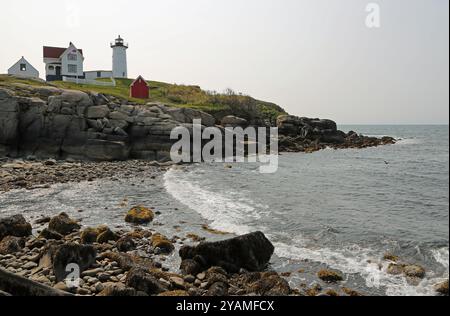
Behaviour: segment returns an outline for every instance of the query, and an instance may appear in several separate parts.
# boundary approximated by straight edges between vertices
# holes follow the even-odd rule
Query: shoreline
[[[156,178],[171,167],[168,165],[161,165],[153,162],[131,161],[115,163],[79,163],[55,162],[54,161],[31,162],[31,166],[13,169],[19,177],[21,173],[28,174],[34,174],[33,168],[37,168],[38,172],[46,171],[50,174],[55,174],[62,168],[65,170],[72,169],[72,172],[77,172],[81,169],[90,170],[91,178],[86,180],[84,176],[73,179],[72,183],[79,182],[95,182],[95,180],[105,179],[113,181],[115,177],[126,177],[125,180],[130,179],[135,177],[137,172],[141,176],[147,176]],[[314,282],[299,282],[292,288],[290,287],[292,283],[290,277],[305,274],[304,268],[297,271],[275,272],[269,275],[276,275],[279,281],[285,283],[281,279],[289,283],[289,295],[317,295],[324,296],[347,295],[376,295],[378,294],[368,292],[363,294],[345,287],[345,282],[341,285],[339,280],[335,283],[322,282],[316,273],[319,267],[311,268],[318,265],[306,262],[306,266],[311,267],[306,269],[310,275],[308,279],[314,278]],[[204,234],[186,234],[186,236],[178,236],[175,229],[173,235],[167,235],[167,240],[176,245],[176,249],[185,244],[190,245],[194,245],[203,240],[216,240],[210,236],[216,235],[218,239],[231,238],[234,234],[224,235],[220,232],[203,225]],[[14,267],[19,262],[23,265],[36,268],[33,263],[30,263],[23,258],[31,259],[38,254],[30,249],[18,256],[2,255],[0,261],[0,266],[5,267]],[[137,227],[137,230],[148,235],[158,234],[161,230],[160,225],[164,225],[176,227],[174,221],[155,222],[150,229],[150,226]],[[392,260],[392,268],[394,273],[402,273],[405,264],[400,261],[397,265],[393,259],[400,260],[386,253],[385,260]],[[45,229],[49,218],[43,218],[37,220],[39,224],[33,223],[33,227],[39,235]],[[149,250],[145,248],[151,243],[151,239],[143,237],[145,239],[139,238],[134,242],[144,249],[144,253]],[[134,235],[135,230],[121,228],[113,232],[121,237],[130,235]],[[63,239],[67,242],[74,242],[78,243],[80,239],[80,232]],[[177,255],[175,250],[168,257],[161,257],[157,264],[169,263],[172,257]],[[68,180],[67,178],[53,178],[51,183],[46,183],[45,186],[49,187],[53,184],[58,183],[57,179]],[[92,295],[99,294],[99,292],[92,291],[87,294],[82,290],[77,294],[88,295]],[[345,275],[340,272],[332,270],[325,270],[332,274],[337,273],[341,278]],[[161,267],[162,272],[172,274],[169,267]],[[39,249],[40,254],[51,241],[45,241],[43,247]],[[31,237],[26,243],[35,242],[40,238]],[[43,187],[31,185],[24,188],[39,189]],[[39,173],[38,179],[47,178],[45,174]],[[16,272],[26,274],[29,270],[24,269]],[[114,247],[115,243],[108,243],[107,248]],[[175,273],[179,279],[187,276]],[[111,262],[102,260],[100,265]],[[38,181],[28,181],[29,185]],[[278,258],[283,262],[289,259]],[[147,168],[149,171],[144,173],[143,169]],[[64,210],[55,210],[55,214],[59,212]],[[80,213],[81,219],[83,218],[83,213]],[[94,173],[92,168],[98,170]],[[98,245],[102,250],[103,245]],[[48,282],[43,277],[44,283]],[[193,280],[189,276],[187,280]],[[56,285],[49,281],[52,286]],[[7,265],[4,265],[6,259]],[[202,295],[207,294],[204,291]],[[237,292],[237,295],[243,292]],[[102,172],[108,170],[110,172]]]
[[[172,164],[162,164],[154,162],[140,161],[108,162],[60,162],[52,160],[23,162],[3,161],[2,166],[6,164],[9,168],[0,168],[0,173],[5,170],[9,170],[16,179],[12,185],[0,186],[5,191],[19,189],[36,190],[49,188],[53,185],[61,183],[94,183],[98,180],[125,181],[132,179],[146,177],[158,180],[160,176],[170,168]],[[290,292],[286,295],[308,295],[333,296],[380,295],[370,291],[362,293],[346,287],[346,282],[337,281],[329,283],[321,280],[317,274],[324,269],[337,278],[346,278],[345,274],[336,270],[327,270],[327,265],[305,262],[299,271],[272,272],[268,276],[274,275],[288,283],[289,287],[284,293]],[[165,231],[168,240],[176,246],[170,255],[159,258],[157,264],[163,272],[183,279],[186,275],[179,274],[163,264],[170,264],[179,248],[184,245],[195,245],[202,241],[230,238],[236,234],[225,234],[210,228],[206,225],[201,225],[205,234],[198,234],[184,232],[185,236],[174,227],[169,234]],[[36,258],[37,253],[30,248],[16,256],[6,255],[0,255],[0,267],[12,268],[11,272],[18,274],[25,274],[37,267],[27,259]],[[33,229],[36,236],[26,240],[28,246],[32,242],[37,242],[39,234],[45,231],[49,218],[34,218]],[[414,266],[403,262],[391,254],[384,254],[384,261],[389,260],[393,274],[402,274],[405,266]],[[152,226],[137,227],[137,231],[148,236],[162,232],[160,226],[168,223],[156,221]],[[130,227],[126,228],[115,226],[109,226],[120,239],[136,232]],[[140,255],[147,252],[151,239],[142,237],[133,241],[143,249]],[[79,243],[82,231],[61,239],[66,243]],[[38,277],[33,280],[56,287],[56,283]],[[94,292],[91,287],[90,293],[83,290],[74,294],[85,295],[95,295],[101,292]],[[40,254],[52,241],[47,239],[39,250]],[[21,266],[34,267],[30,269],[15,270],[14,266]],[[111,262],[102,260],[100,266],[104,267]],[[280,262],[288,262],[289,259],[276,257]],[[114,248],[115,243],[107,243],[107,248]],[[418,283],[420,279],[417,275],[411,282]],[[240,287],[239,291],[231,295],[239,295],[244,289]],[[302,275],[309,281],[301,283]],[[27,185],[23,186],[17,185],[23,180]],[[120,277],[118,282],[122,288],[122,283]],[[80,212],[81,221],[85,216]],[[415,266],[420,272],[423,268]],[[82,175],[73,178],[73,174]],[[95,245],[102,249],[104,245]],[[69,171],[65,176],[62,171]],[[187,280],[193,280],[190,275]],[[62,210],[55,210],[55,214]],[[41,183],[42,179],[48,182]],[[154,220],[158,220],[157,214]],[[231,280],[232,276],[226,276]],[[208,292],[202,292],[204,296]],[[305,272],[303,267],[307,267]]]

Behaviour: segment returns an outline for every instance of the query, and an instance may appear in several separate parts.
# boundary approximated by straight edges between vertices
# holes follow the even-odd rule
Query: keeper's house
[[[73,43],[70,43],[68,48],[53,47],[43,46],[43,58],[45,65],[46,77],[46,81],[59,81],[63,80],[63,77],[84,79],[84,72],[83,68],[84,58],[82,49],[77,49]]]
[[[8,69],[8,74],[11,75],[28,78],[39,78],[39,71],[34,67],[23,57]]]

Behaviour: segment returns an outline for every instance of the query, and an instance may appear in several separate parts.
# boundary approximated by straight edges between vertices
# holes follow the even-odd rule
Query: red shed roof
[[[44,58],[60,58],[60,56],[68,49],[66,48],[54,47],[50,47],[44,46],[43,49],[43,54]],[[78,49],[78,50],[83,56],[83,52],[82,49]]]
[[[144,82],[147,87],[148,85],[148,84],[145,79],[141,76],[137,76],[139,77],[137,78],[132,82],[130,86],[134,86],[134,84],[139,82],[140,79],[143,84]]]

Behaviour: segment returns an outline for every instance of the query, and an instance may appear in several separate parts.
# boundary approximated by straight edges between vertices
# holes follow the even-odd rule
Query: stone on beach
[[[159,294],[167,291],[167,288],[159,281],[155,277],[148,273],[144,270],[139,268],[134,268],[128,272],[126,280],[126,285],[139,291],[145,292],[149,295],[155,294]]]
[[[152,245],[152,246],[154,250],[159,249],[160,252],[165,253],[171,253],[174,249],[173,243],[169,240],[164,235],[160,234],[154,234],[151,239]]]
[[[146,208],[142,206],[136,206],[129,210],[125,218],[125,221],[129,223],[138,224],[146,224],[154,220],[154,214],[152,210],[148,208]]]
[[[31,224],[28,223],[22,215],[14,215],[9,217],[3,218],[0,219],[0,240],[6,236],[25,237],[32,235],[32,229]]]
[[[7,236],[0,241],[0,254],[4,255],[11,254],[21,251],[25,246],[25,242],[24,238],[21,237]]]
[[[48,227],[49,229],[58,233],[62,235],[67,235],[73,232],[74,231],[79,230],[81,227],[76,221],[70,218],[65,212],[62,213],[52,218],[49,223]]]
[[[449,296],[449,280],[448,280],[441,283],[435,285],[434,288],[436,292],[442,295]]]
[[[197,247],[183,246],[179,252],[180,256],[183,260],[188,259],[193,259],[206,268],[213,266],[219,266],[230,272],[238,272],[241,268],[251,271],[261,271],[265,269],[274,251],[274,247],[261,231],[249,234],[216,242],[201,242]]]
[[[318,277],[322,280],[329,283],[335,283],[343,280],[343,278],[339,273],[329,270],[328,270],[322,269],[324,270],[320,270],[317,274]]]

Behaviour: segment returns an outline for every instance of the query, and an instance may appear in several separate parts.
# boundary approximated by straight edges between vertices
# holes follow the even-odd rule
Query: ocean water
[[[354,130],[367,135],[381,136],[388,135],[400,139],[397,144],[375,148],[339,150],[328,149],[311,154],[293,153],[280,155],[278,172],[274,174],[259,174],[257,164],[233,164],[231,170],[218,163],[206,163],[174,168],[154,179],[145,176],[131,181],[111,181],[101,180],[88,183],[54,185],[50,188],[32,191],[19,190],[0,194],[0,216],[21,213],[31,220],[44,215],[52,215],[64,211],[77,218],[81,218],[85,226],[105,224],[117,229],[127,227],[123,220],[124,214],[131,205],[144,204],[161,212],[151,227],[169,236],[196,233],[213,240],[258,230],[263,231],[275,246],[275,255],[270,265],[279,272],[305,270],[290,277],[289,282],[294,287],[313,282],[316,271],[325,267],[338,270],[345,274],[344,285],[368,294],[377,295],[435,295],[433,285],[449,278],[449,126],[339,126],[345,131]],[[404,261],[424,266],[428,272],[419,285],[411,285],[401,276],[393,276],[386,273],[388,262],[381,260],[385,252],[394,253]],[[179,265],[179,257],[175,253],[164,263],[176,272]],[[231,234],[223,236],[209,234],[202,229],[203,224]]]
[[[282,269],[286,264],[282,258],[287,259],[290,266],[306,260],[322,264],[346,273],[350,284],[364,291],[376,294],[401,295],[433,295],[433,284],[448,277],[449,259],[449,151],[448,126],[340,126],[345,131],[354,130],[367,135],[380,136],[389,135],[401,140],[395,145],[365,149],[334,150],[330,149],[310,154],[281,154],[278,172],[274,174],[260,174],[255,164],[235,164],[232,169],[225,169],[221,164],[200,164],[193,167],[187,172],[172,170],[165,176],[166,190],[182,203],[193,209],[210,221],[213,228],[240,234],[256,230],[260,230],[267,234],[276,247],[276,253],[280,260],[278,267]],[[392,252],[407,262],[420,264],[428,270],[427,278],[417,286],[410,286],[402,276],[391,276],[385,272],[388,263],[380,260],[385,252]]]

